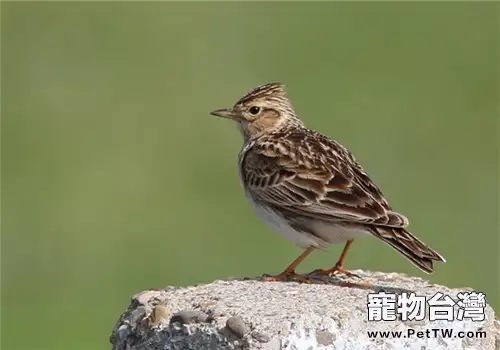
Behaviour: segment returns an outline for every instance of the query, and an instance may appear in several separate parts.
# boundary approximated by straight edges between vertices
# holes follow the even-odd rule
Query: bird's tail
[[[425,272],[429,274],[433,272],[433,261],[447,262],[440,254],[439,254],[403,228],[395,228],[391,227],[375,226],[372,231],[374,235],[392,247],[408,259],[412,263]]]

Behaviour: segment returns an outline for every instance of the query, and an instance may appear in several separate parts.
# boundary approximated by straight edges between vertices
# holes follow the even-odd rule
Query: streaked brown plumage
[[[240,99],[231,109],[214,110],[211,114],[237,121],[245,142],[239,157],[239,173],[247,196],[259,216],[279,233],[307,250],[281,274],[270,279],[279,280],[298,275],[293,270],[315,248],[323,248],[331,244],[348,241],[335,268],[320,271],[329,274],[339,272],[352,275],[342,268],[343,258],[354,238],[372,235],[389,244],[427,274],[433,272],[433,261],[446,261],[439,254],[427,246],[406,230],[409,221],[405,216],[393,211],[380,190],[371,180],[349,151],[338,143],[314,131],[307,129],[297,117],[282,85],[275,82],[256,87]]]

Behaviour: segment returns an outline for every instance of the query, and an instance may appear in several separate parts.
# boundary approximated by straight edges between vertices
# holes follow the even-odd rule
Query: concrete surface
[[[265,349],[270,350],[291,349],[416,349],[420,350],[461,349],[500,349],[500,322],[496,320],[493,309],[488,305],[485,310],[485,321],[429,321],[427,317],[421,321],[368,321],[367,294],[383,291],[390,293],[412,292],[430,297],[439,292],[450,295],[454,300],[459,291],[473,291],[469,289],[456,289],[430,284],[425,280],[394,273],[369,272],[358,270],[353,272],[361,276],[363,283],[372,284],[369,288],[353,285],[357,280],[334,277],[309,284],[302,284],[295,282],[263,282],[257,279],[236,279],[183,288],[169,287],[163,290],[152,290],[141,292],[134,296],[128,309],[122,314],[114,328],[110,339],[114,350],[227,349]],[[420,338],[416,335],[399,339],[394,337],[370,339],[367,331],[402,331],[406,337],[408,330],[425,334]],[[432,335],[433,329],[452,329],[455,335],[460,331],[470,332],[485,331],[486,337],[461,338],[457,336],[447,337],[442,334]],[[426,336],[427,329],[431,332],[430,336]]]

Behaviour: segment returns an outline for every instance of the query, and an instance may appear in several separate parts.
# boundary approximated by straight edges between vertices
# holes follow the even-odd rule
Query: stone
[[[367,294],[380,292],[393,293],[412,292],[429,298],[439,292],[451,296],[455,301],[458,293],[472,289],[454,289],[429,283],[424,279],[393,273],[368,272],[359,270],[354,272],[362,278],[363,285],[356,284],[358,280],[335,277],[302,284],[295,282],[264,282],[259,279],[233,279],[192,287],[144,291],[134,296],[128,309],[122,314],[114,328],[110,339],[114,350],[163,350],[264,349],[269,350],[290,349],[364,349],[430,349],[434,350],[463,349],[494,350],[500,343],[500,322],[496,320],[494,310],[487,304],[484,321],[458,320],[449,321],[443,320],[429,321],[427,317],[421,321],[402,321],[400,317],[393,321],[368,321]],[[367,334],[372,331],[413,333],[412,337],[371,337]],[[152,323],[155,308],[159,305],[168,306],[168,312],[162,312],[162,322]],[[189,322],[173,322],[164,318],[177,316],[188,309]],[[470,332],[471,338],[449,337],[441,333],[445,329],[450,329],[454,335]],[[480,332],[485,332],[485,337],[479,337]]]

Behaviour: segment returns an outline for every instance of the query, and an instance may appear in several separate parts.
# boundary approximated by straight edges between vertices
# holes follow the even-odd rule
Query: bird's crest
[[[267,96],[275,96],[273,97],[281,96],[285,96],[286,92],[284,89],[285,85],[278,83],[268,83],[259,86],[251,90],[241,98],[238,100],[236,104],[242,104],[257,98],[261,98]]]

